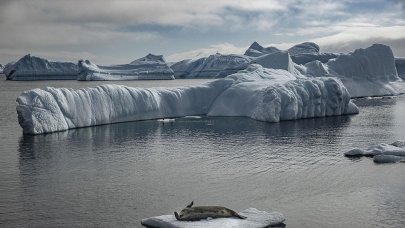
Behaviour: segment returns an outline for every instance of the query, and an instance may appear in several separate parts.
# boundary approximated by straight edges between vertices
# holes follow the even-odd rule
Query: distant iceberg
[[[28,54],[16,62],[9,63],[4,67],[3,72],[6,76],[8,80],[76,80],[79,71],[77,64],[69,62],[52,62],[45,59],[33,56]]]
[[[332,78],[298,78],[289,72],[284,70],[267,69],[257,64],[251,64],[246,69],[225,78],[216,80],[199,86],[172,88],[134,88],[118,85],[106,85],[78,90],[48,87],[44,89],[35,89],[23,92],[17,99],[17,106],[18,120],[25,134],[38,134],[65,130],[73,128],[120,122],[199,115],[220,116],[244,116],[263,121],[274,122],[286,120],[358,113],[358,108],[351,102],[349,93],[339,80]]]
[[[164,59],[162,55],[157,55],[149,54],[142,58],[136,60],[128,64],[105,66],[100,66],[93,63],[88,60],[80,60],[78,65],[80,70],[79,76],[76,78],[83,81],[94,80],[169,80],[174,79],[174,72],[168,65]]]
[[[404,80],[405,80],[405,57],[401,58],[395,58],[395,65],[397,70],[398,76]]]
[[[342,80],[352,97],[378,96],[391,95],[397,95],[403,91],[400,85],[394,83],[402,81],[398,76],[394,58],[391,48],[388,46],[380,44],[376,44],[364,49],[357,49],[353,52],[348,54],[341,54],[325,63],[316,60],[305,64],[304,67],[298,67],[302,74],[311,77],[336,77]]]
[[[303,42],[305,43],[298,44],[286,50],[289,54],[294,63],[299,64],[305,64],[309,62],[317,60],[323,63],[325,63],[331,59],[337,57],[337,54],[331,53],[320,53],[320,49],[318,45],[312,42]],[[275,47],[267,47],[265,48],[259,44],[256,41],[246,50],[245,55],[253,57],[257,57],[282,51]]]
[[[234,73],[247,67],[251,61],[250,57],[242,55],[234,55],[236,54],[225,55],[218,53],[217,54],[202,58],[194,60],[184,60],[176,63],[171,66],[174,72],[175,78],[222,78]]]
[[[275,47],[269,47],[265,48],[255,41],[250,46],[245,52],[244,55],[254,57],[259,57],[264,55],[271,54],[278,52],[282,51],[281,50]]]

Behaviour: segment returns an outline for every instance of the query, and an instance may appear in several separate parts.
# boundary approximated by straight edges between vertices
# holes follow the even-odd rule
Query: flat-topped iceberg
[[[222,78],[238,71],[246,68],[249,64],[251,60],[248,56],[231,54],[229,55],[225,55],[218,53],[217,54],[202,58],[194,60],[184,60],[176,63],[171,66],[175,74],[175,78]]]
[[[286,120],[358,113],[358,108],[351,102],[349,93],[339,80],[332,78],[322,78],[298,79],[288,71],[282,70],[267,69],[257,64],[251,64],[246,69],[227,77],[197,86],[173,88],[135,88],[119,85],[106,85],[78,90],[48,87],[44,89],[35,89],[23,92],[17,100],[17,110],[19,122],[25,134],[38,134],[96,125],[129,121],[200,115],[221,116],[244,116],[263,121],[274,122]]]
[[[302,67],[298,67],[302,74],[311,77],[336,77],[342,80],[352,97],[378,96],[391,95],[396,95],[402,92],[402,89],[395,82],[403,81],[398,76],[392,51],[390,47],[382,44],[376,44],[364,49],[357,49],[353,52],[348,54],[342,54],[330,60],[326,63],[323,63],[319,61],[313,61],[306,64]]]
[[[164,59],[162,55],[155,55],[149,54],[142,58],[136,60],[128,64],[105,66],[100,66],[93,63],[88,60],[80,60],[78,66],[79,64],[80,71],[79,75],[77,79],[80,80],[148,80],[169,80],[174,79],[174,72],[168,65]]]
[[[77,64],[70,62],[55,62],[49,61],[45,59],[33,56],[28,54],[16,62],[13,62],[6,65],[3,72],[6,76],[8,80],[76,80],[79,71]]]

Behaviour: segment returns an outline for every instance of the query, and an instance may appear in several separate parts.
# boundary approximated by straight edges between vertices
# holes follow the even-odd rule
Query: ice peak
[[[288,52],[291,54],[289,55],[309,54],[319,54],[320,49],[319,45],[316,44],[312,42],[306,42],[299,44],[295,45],[289,49],[288,48]]]
[[[163,55],[155,55],[150,53],[144,57],[138,59],[131,62],[130,64],[138,64],[144,62],[151,62],[166,63],[165,59],[164,59]]]

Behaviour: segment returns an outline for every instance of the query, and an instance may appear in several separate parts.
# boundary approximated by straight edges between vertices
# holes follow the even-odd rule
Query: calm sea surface
[[[253,207],[268,211],[278,211],[286,215],[286,227],[405,227],[405,163],[377,165],[369,158],[351,160],[343,156],[344,152],[354,147],[364,148],[373,143],[388,143],[405,138],[405,97],[386,99],[363,99],[355,101],[361,109],[358,115],[300,120],[277,123],[264,123],[245,118],[178,118],[174,123],[164,124],[157,121],[142,121],[85,128],[50,134],[24,137],[17,121],[15,98],[23,91],[32,88],[49,86],[78,88],[98,85],[106,82],[49,81],[23,82],[4,81],[2,77],[0,86],[0,227],[139,227],[142,218],[171,213],[181,209],[192,200],[198,205],[222,205],[237,210]],[[188,85],[200,84],[208,80],[175,80],[171,81],[136,81],[115,83],[142,87]]]

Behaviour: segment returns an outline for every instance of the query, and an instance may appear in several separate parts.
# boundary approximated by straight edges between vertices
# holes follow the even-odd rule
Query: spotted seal
[[[193,201],[183,209],[180,213],[174,212],[174,214],[177,220],[182,221],[197,221],[202,219],[213,218],[224,218],[235,217],[241,219],[245,219],[246,217],[240,215],[234,211],[225,207],[219,206],[197,206],[193,207]]]

